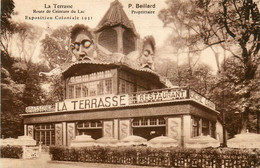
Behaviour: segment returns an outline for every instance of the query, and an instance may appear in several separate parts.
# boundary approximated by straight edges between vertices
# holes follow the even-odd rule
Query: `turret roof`
[[[99,31],[105,27],[109,27],[119,25],[125,26],[125,27],[130,29],[136,34],[135,26],[131,20],[130,21],[123,9],[123,7],[121,3],[117,0],[116,0],[110,4],[110,7],[99,23],[96,28],[96,31]]]

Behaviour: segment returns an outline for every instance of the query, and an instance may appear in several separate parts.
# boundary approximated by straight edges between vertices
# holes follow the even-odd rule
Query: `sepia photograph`
[[[186,168],[260,168],[260,11],[260,0],[78,0],[45,0],[41,1],[25,0],[1,0],[1,107],[0,168],[97,168],[148,168],[157,167]]]

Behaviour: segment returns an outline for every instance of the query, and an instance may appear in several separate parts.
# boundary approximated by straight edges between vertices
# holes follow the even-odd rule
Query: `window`
[[[69,89],[68,98],[74,98],[74,86],[69,86]]]
[[[143,118],[135,118],[132,123],[133,135],[135,135],[140,136],[148,140],[149,140],[155,137],[162,136],[162,135],[165,136],[166,134],[166,126],[165,121],[163,117],[157,117],[145,118],[141,117]]]
[[[210,130],[211,128],[210,134],[211,132],[211,137],[216,138],[216,133],[215,135],[216,128],[216,124],[213,122],[212,121],[210,126],[211,126]]]
[[[77,131],[78,133],[76,134],[81,135],[90,135],[93,139],[97,139],[102,137],[102,122],[98,120],[95,120],[91,121],[82,121],[78,122],[77,127]]]
[[[209,135],[209,121],[205,119],[202,119],[202,133],[204,136]]]
[[[159,120],[159,125],[163,125],[166,124],[165,119],[161,118]]]
[[[129,94],[133,92],[134,92],[134,84],[125,80],[121,79],[119,81],[119,92],[120,94],[124,93],[128,93]]]
[[[126,90],[125,85],[126,81],[120,79],[119,90],[120,93],[126,93]]]
[[[157,119],[153,118],[154,119],[150,119],[150,125],[157,125]]]
[[[165,119],[163,118],[135,118],[132,123],[132,126],[140,126],[138,127],[147,126],[165,126],[166,124]]]
[[[95,96],[108,94],[112,94],[112,79],[106,79],[104,80],[96,81],[86,82],[81,84],[69,85],[68,90],[68,98],[78,98],[82,97]],[[75,92],[74,94],[74,90],[75,88]]]
[[[82,97],[87,97],[88,95],[88,89],[87,84],[82,84]]]
[[[79,122],[78,124],[78,128],[83,128],[84,126],[83,127],[83,122]]]
[[[96,128],[102,128],[102,124],[101,121],[85,121],[81,122],[78,122],[77,128],[80,129]]]
[[[127,73],[124,71],[119,71],[119,92],[120,94],[124,93],[128,93],[129,94],[135,91],[135,78],[131,73]]]
[[[133,122],[133,126],[139,126],[140,124],[139,125],[139,120],[136,120],[136,118]]]
[[[35,138],[37,143],[42,142],[43,145],[55,145],[55,137],[54,124],[50,124],[48,123],[46,124],[37,124],[35,127]]]
[[[141,121],[141,125],[148,125],[148,119],[142,119]]]
[[[77,85],[76,86],[76,98],[80,98],[81,96],[81,85],[79,84]]]
[[[103,81],[99,81],[98,85],[97,86],[97,93],[98,91],[97,95],[103,95],[104,93],[104,83],[103,85],[104,82]]]
[[[112,79],[108,79],[106,80],[105,81],[105,94],[112,94]]]
[[[210,121],[204,118],[203,118],[192,116],[192,121],[191,119],[192,125],[192,133],[191,135],[192,137],[199,136],[202,134],[204,136],[210,135],[211,137],[215,138],[215,122]]]
[[[195,117],[192,117],[192,137],[199,136],[199,118]]]

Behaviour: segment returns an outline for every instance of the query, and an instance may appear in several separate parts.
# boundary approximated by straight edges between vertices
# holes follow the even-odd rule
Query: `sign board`
[[[211,101],[208,99],[207,99],[201,95],[197,93],[194,91],[190,90],[189,93],[189,95],[190,99],[195,100],[195,101],[208,107],[215,110],[215,104]]]
[[[131,102],[128,94],[122,95],[107,95],[92,97],[88,97],[73,99],[67,99],[62,102],[57,102],[54,109],[54,105],[32,106],[26,107],[26,113],[49,112],[74,111],[92,109],[108,108],[115,107],[119,107],[126,106],[130,104],[142,104],[162,102],[168,101],[172,101],[188,99],[193,100],[205,106],[215,110],[215,104],[211,101],[199,94],[194,91],[183,88],[176,88],[172,89],[168,89],[150,91],[138,93],[131,95]]]
[[[155,102],[168,101],[173,100],[184,99],[188,98],[187,89],[183,89],[179,88],[180,89],[169,89],[165,90],[157,91],[147,93],[142,93],[136,94],[136,104],[142,103]]]
[[[128,95],[108,95],[104,96],[90,97],[75,99],[68,99],[62,102],[57,102],[55,105],[55,110],[56,112],[65,111],[74,111],[92,109],[106,108],[117,107],[126,106],[129,104],[128,101]]]
[[[26,113],[30,113],[45,112],[49,112],[54,111],[54,109],[53,105],[43,105],[41,106],[30,106],[26,107],[25,111]]]

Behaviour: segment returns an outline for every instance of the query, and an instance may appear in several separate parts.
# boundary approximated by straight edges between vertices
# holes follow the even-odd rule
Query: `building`
[[[25,135],[32,136],[37,142],[41,142],[45,145],[62,145],[69,146],[72,140],[78,135],[89,135],[94,139],[98,139],[102,137],[112,137],[120,140],[130,135],[135,135],[140,136],[148,140],[161,135],[167,136],[177,140],[179,146],[185,146],[186,142],[191,138],[201,135],[208,135],[216,139],[216,126],[218,113],[215,109],[215,104],[203,96],[188,88],[172,87],[167,80],[153,71],[153,64],[150,60],[134,59],[135,52],[141,44],[141,40],[135,29],[133,24],[126,15],[121,4],[116,0],[111,5],[107,12],[95,30],[94,40],[99,46],[97,53],[98,57],[87,56],[88,58],[79,54],[76,61],[64,66],[61,71],[65,88],[64,93],[64,101],[57,102],[53,105],[31,106],[26,108],[26,113],[23,114]],[[89,38],[90,44],[86,47],[90,48],[93,42]],[[148,53],[151,54],[154,50],[153,45]],[[118,55],[120,56],[119,60],[115,59]],[[124,61],[120,57],[124,55]],[[104,57],[105,61],[99,61],[103,59]],[[79,46],[83,43],[80,41]],[[73,45],[73,49],[77,48]]]

